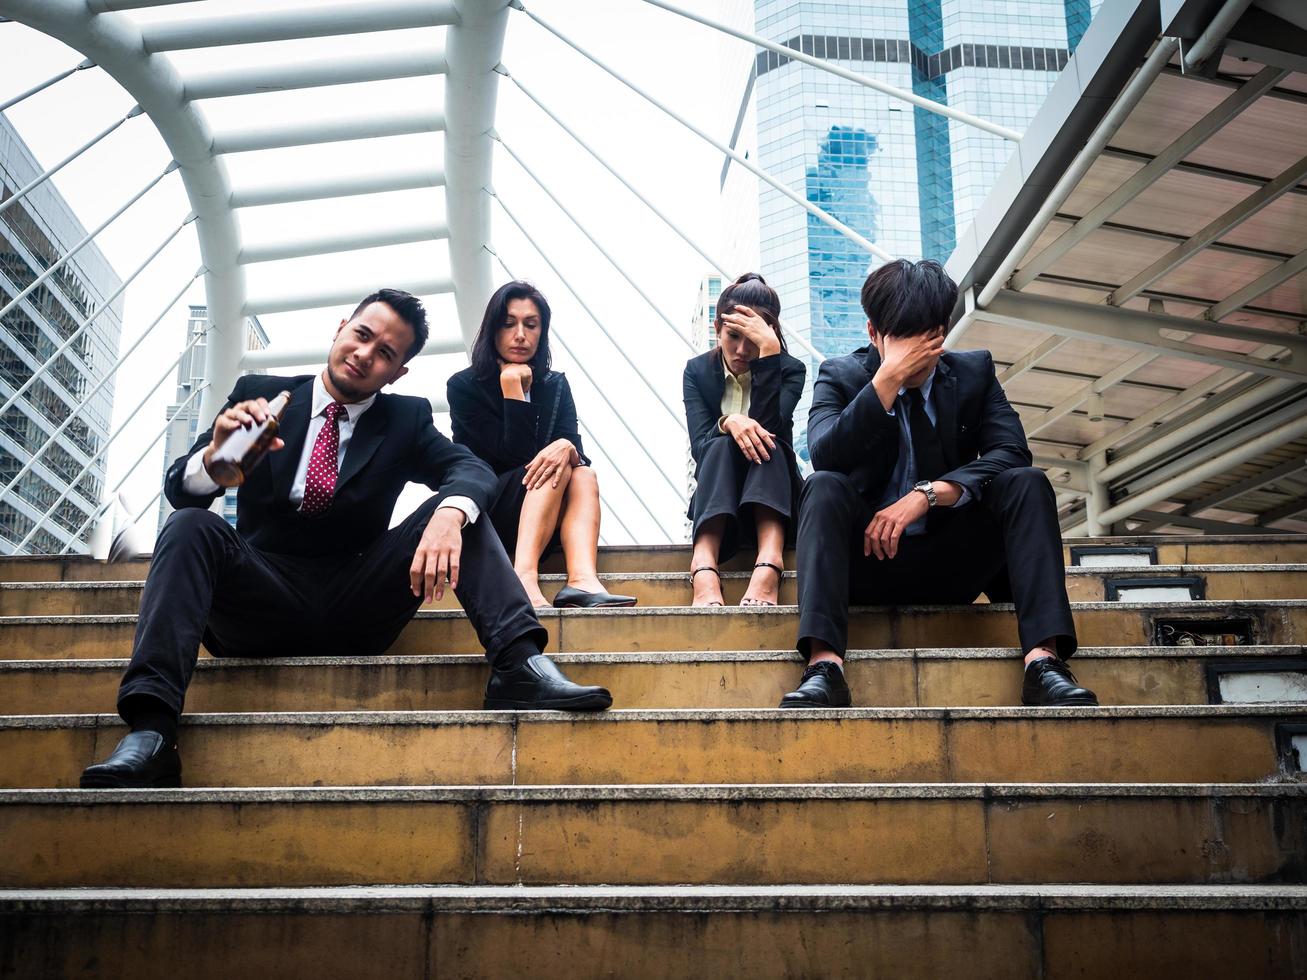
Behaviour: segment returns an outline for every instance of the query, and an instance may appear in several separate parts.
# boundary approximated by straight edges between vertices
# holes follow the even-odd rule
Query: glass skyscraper
[[[122,299],[105,304],[122,282],[98,248],[92,243],[35,289],[0,321],[0,405],[14,400],[0,418],[0,487],[8,486],[38,451],[41,456],[0,503],[0,554],[13,554],[52,507],[51,517],[21,550],[28,553],[86,552],[104,487],[105,463],[101,450],[109,435],[114,391],[113,382],[106,384],[78,411],[78,406],[117,358],[121,331]],[[87,231],[49,180],[0,214],[0,307],[5,307],[86,236]],[[6,201],[40,174],[43,168],[8,121],[0,114],[0,201]],[[59,347],[76,337],[49,369],[32,379]],[[27,382],[33,382],[20,397],[13,397]],[[72,417],[58,438],[53,433]]]
[[[727,63],[741,75],[736,82],[734,147],[837,219],[897,257],[946,260],[1014,149],[1010,142],[772,52],[760,52],[750,64]],[[1021,132],[1027,126],[1079,42],[1101,0],[867,0],[838,3],[757,0],[752,4],[726,3],[736,24],[753,13],[753,31],[778,43]],[[756,263],[781,295],[785,328],[805,335],[827,356],[846,353],[866,343],[865,319],[859,303],[860,287],[875,260],[862,249],[738,166],[728,166],[721,180],[729,259],[743,268]],[[758,221],[758,251],[740,247],[739,221]],[[757,195],[756,213],[743,202],[749,193]]]

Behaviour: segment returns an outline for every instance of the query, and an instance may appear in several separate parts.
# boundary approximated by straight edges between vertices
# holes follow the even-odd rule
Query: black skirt
[[[746,458],[732,438],[721,438],[710,441],[698,468],[696,489],[690,503],[688,514],[693,526],[692,539],[697,539],[703,524],[716,516],[726,518],[718,561],[728,560],[743,546],[756,547],[756,526],[753,513],[754,505],[761,504],[779,513],[787,522],[787,541],[791,543],[797,508],[795,469],[788,446],[779,445],[770,453],[770,459],[759,464]]]
[[[526,465],[498,474],[495,491],[489,509],[489,517],[508,555],[510,562],[514,560],[521,513],[527,490],[523,483]],[[560,530],[556,527],[540,558],[556,553],[561,547]]]

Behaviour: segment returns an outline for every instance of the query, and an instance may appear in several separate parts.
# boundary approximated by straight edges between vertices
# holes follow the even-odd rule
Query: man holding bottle
[[[213,426],[167,474],[164,491],[176,510],[161,530],[143,595],[130,665],[120,687],[118,710],[131,729],[107,760],[83,771],[82,787],[180,786],[177,725],[201,641],[215,656],[368,655],[384,653],[424,601],[442,598],[447,586],[456,592],[493,667],[485,698],[485,708],[602,710],[612,703],[606,689],[572,684],[542,652],[547,638],[493,529],[479,517],[495,486],[489,467],[436,431],[427,400],[381,392],[407,373],[406,362],[423,348],[428,335],[425,312],[416,296],[387,288],[365,298],[337,331],[325,369],[315,377],[241,377]],[[409,481],[424,483],[436,492],[400,524],[388,529],[395,501]],[[220,481],[240,485],[236,529],[208,508],[222,491]],[[290,394],[278,420],[268,406],[282,391]]]

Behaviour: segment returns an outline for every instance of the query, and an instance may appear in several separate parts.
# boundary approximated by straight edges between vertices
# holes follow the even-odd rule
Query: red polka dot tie
[[[339,429],[339,417],[345,410],[345,406],[334,402],[327,406],[324,413],[325,421],[315,440],[307,470],[301,512],[309,516],[319,516],[325,513],[329,507],[334,494],[338,473]]]

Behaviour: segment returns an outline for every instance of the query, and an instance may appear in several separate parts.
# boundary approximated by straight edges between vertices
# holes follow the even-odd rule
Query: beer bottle
[[[291,399],[291,393],[283,390],[268,405],[268,417],[263,423],[235,430],[214,452],[206,467],[211,478],[222,487],[232,487],[241,485],[252,470],[262,460],[279,431],[279,421]]]

